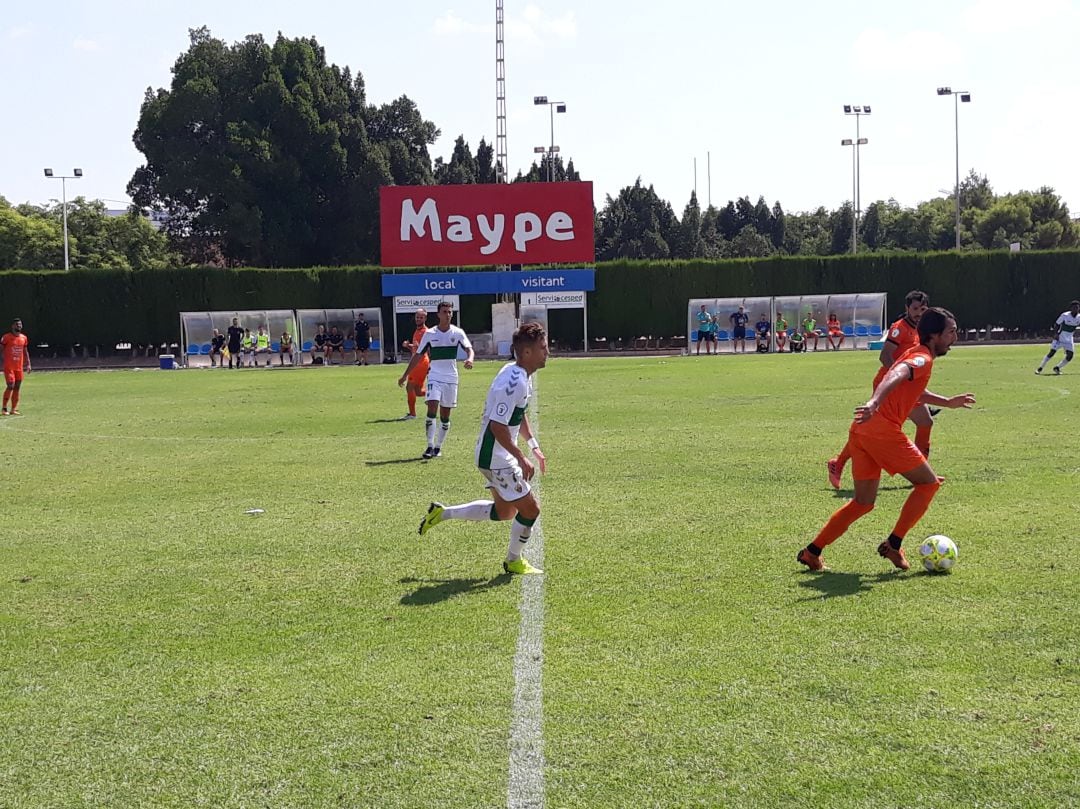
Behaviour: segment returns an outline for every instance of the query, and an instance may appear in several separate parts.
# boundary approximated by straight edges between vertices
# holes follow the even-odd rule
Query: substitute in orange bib
[[[905,298],[905,314],[890,326],[886,340],[879,354],[880,366],[872,384],[875,390],[898,357],[920,343],[917,329],[920,318],[929,305],[929,296],[921,290],[911,290]],[[930,455],[930,434],[933,423],[932,415],[926,405],[918,405],[908,416],[916,426],[915,444],[926,458]],[[826,463],[830,485],[839,490],[843,470],[850,457],[850,446],[846,444],[839,454]]]
[[[926,512],[943,479],[938,477],[922,453],[903,433],[903,423],[915,406],[929,404],[952,408],[970,408],[975,402],[974,394],[966,393],[946,398],[926,390],[935,359],[945,355],[957,338],[956,318],[947,310],[935,307],[923,313],[918,325],[919,345],[905,352],[889,370],[869,401],[855,409],[855,418],[849,433],[855,492],[854,498],[834,513],[812,542],[798,553],[797,561],[814,571],[823,570],[822,550],[838,538],[858,519],[874,509],[882,470],[904,476],[914,486],[889,537],[878,546],[878,553],[891,561],[896,568],[907,570],[910,566],[901,547],[902,540]]]
[[[25,373],[31,372],[31,366],[28,348],[28,338],[23,332],[23,325],[21,319],[17,318],[12,322],[11,331],[0,338],[0,350],[2,350],[4,378],[6,385],[3,397],[3,405],[0,415],[20,415],[19,406],[21,384]]]

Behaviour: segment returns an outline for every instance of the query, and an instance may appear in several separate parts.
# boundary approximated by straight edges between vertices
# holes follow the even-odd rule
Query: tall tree
[[[599,261],[621,258],[662,259],[671,257],[671,244],[678,238],[678,222],[669,203],[659,198],[652,186],[644,187],[639,177],[634,185],[623,188],[615,198],[608,195],[604,206],[598,213],[596,225],[596,256]]]
[[[378,187],[390,183],[432,183],[429,149],[439,132],[405,96],[381,107],[366,106],[363,79],[327,62],[324,50],[314,38],[287,39],[280,34],[272,46],[255,34],[230,47],[203,28],[190,31],[190,46],[175,62],[170,89],[147,90],[133,141],[147,161],[136,171],[127,189],[138,206],[168,212],[168,229],[204,255],[217,250],[229,263],[280,266],[374,261],[378,255]]]
[[[477,182],[484,184],[496,183],[497,179],[494,150],[494,148],[481,137],[476,154],[477,174]]]
[[[739,233],[738,216],[734,201],[729,200],[723,209],[721,209],[718,215],[717,224],[720,234],[725,240],[730,241]]]
[[[678,234],[672,253],[672,257],[687,259],[704,257],[706,253],[705,243],[702,234],[702,216],[697,197],[696,192],[691,191],[690,199],[684,211],[683,216],[679,223]]]
[[[770,217],[770,229],[769,236],[774,247],[778,250],[784,247],[786,232],[786,217],[780,202],[776,201],[772,209]]]
[[[758,201],[754,204],[753,223],[755,228],[760,234],[771,237],[772,228],[771,213],[769,208],[763,196],[759,196]]]

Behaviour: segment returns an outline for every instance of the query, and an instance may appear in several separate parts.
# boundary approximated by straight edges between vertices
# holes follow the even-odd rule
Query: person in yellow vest
[[[266,367],[270,367],[272,360],[271,352],[270,337],[266,330],[265,326],[259,325],[257,333],[254,338],[254,365],[258,367],[258,357],[261,353],[266,355]]]
[[[293,350],[293,338],[286,329],[280,336],[279,345],[279,361],[281,366],[284,366],[284,357],[288,354],[290,361],[290,365],[296,365]]]
[[[254,350],[255,344],[250,329],[245,328],[243,337],[241,343],[242,352],[240,358],[241,365],[244,364],[243,359],[247,357],[247,363],[249,367],[253,364],[254,358]]]

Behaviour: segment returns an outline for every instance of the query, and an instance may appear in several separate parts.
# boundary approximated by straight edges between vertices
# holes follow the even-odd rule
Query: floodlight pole
[[[69,253],[69,242],[67,216],[66,195],[66,179],[75,179],[83,177],[83,173],[81,168],[75,168],[72,175],[64,175],[56,176],[51,168],[44,168],[44,174],[46,178],[56,179],[60,179],[62,183],[62,207],[63,229],[64,263],[65,272],[70,270]]]
[[[556,149],[554,141],[554,114],[557,112],[562,113],[566,113],[566,106],[565,102],[557,101],[549,101],[547,96],[534,96],[534,105],[545,105],[549,106],[550,118],[550,145],[548,154],[549,158],[548,173],[548,181],[553,183],[554,177],[554,169],[553,162]]]
[[[860,137],[860,116],[871,114],[871,105],[843,105],[845,115],[854,115],[856,119],[856,137],[854,141],[854,157],[855,188],[853,196],[853,232],[857,231],[858,223],[861,213],[861,158],[859,146],[864,145],[869,141]],[[856,253],[857,238],[853,236],[853,243],[852,254]]]
[[[970,91],[953,90],[949,87],[938,87],[936,93],[940,96],[952,95],[954,99],[955,164],[955,248],[958,252],[961,248],[961,227],[960,220],[961,208],[959,190],[959,163],[958,108],[960,102],[969,103],[971,99]]]

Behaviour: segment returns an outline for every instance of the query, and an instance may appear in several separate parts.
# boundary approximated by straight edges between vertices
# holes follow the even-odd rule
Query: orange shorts
[[[24,372],[22,367],[10,367],[4,366],[4,378],[6,384],[13,384],[17,382],[21,382],[24,378]]]
[[[838,329],[829,329],[829,336],[843,336],[842,330]]]
[[[854,480],[879,480],[882,469],[890,475],[903,474],[923,465],[927,460],[900,428],[878,431],[871,433],[856,431],[853,427],[849,435],[852,465],[852,476]]]

